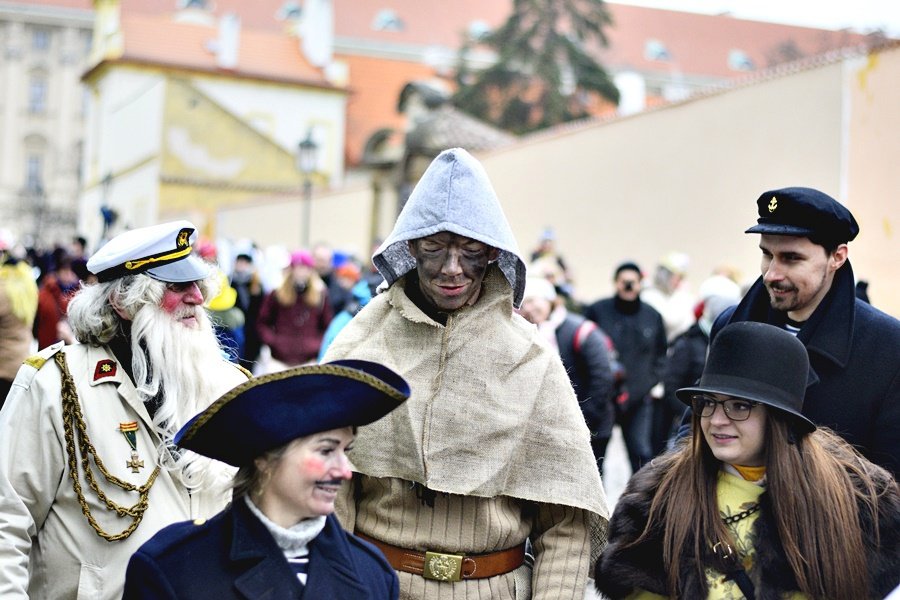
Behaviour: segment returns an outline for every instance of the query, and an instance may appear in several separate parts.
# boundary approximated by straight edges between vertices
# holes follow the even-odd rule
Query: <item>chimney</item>
[[[306,0],[302,20],[299,30],[301,37],[301,49],[308,61],[314,66],[320,68],[326,67],[332,61],[334,30],[334,20],[331,0]]]
[[[216,60],[217,66],[223,69],[232,70],[236,68],[238,61],[241,22],[239,16],[234,13],[227,13],[219,19],[218,35],[217,39],[213,40],[209,43],[209,48],[216,56]]]

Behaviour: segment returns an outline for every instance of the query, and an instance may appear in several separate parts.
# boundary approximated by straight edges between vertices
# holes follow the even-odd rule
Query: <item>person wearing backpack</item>
[[[556,347],[574,389],[586,422],[591,433],[591,445],[600,473],[615,419],[613,403],[616,375],[622,369],[614,358],[614,351],[611,341],[595,323],[568,311],[563,303],[559,301],[553,284],[541,277],[528,277],[526,284],[520,314],[529,321],[535,324],[552,346]]]

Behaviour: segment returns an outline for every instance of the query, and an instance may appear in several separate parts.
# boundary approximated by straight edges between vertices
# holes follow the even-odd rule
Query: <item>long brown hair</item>
[[[322,302],[325,291],[325,284],[316,272],[310,267],[310,273],[303,296],[303,300],[306,305],[311,308],[318,308]],[[275,291],[275,295],[280,305],[285,307],[292,306],[297,300],[297,290],[293,273],[292,267],[288,267],[288,271],[280,287]]]
[[[768,410],[766,422],[766,492],[770,498],[779,537],[800,591],[811,599],[852,600],[869,597],[866,555],[859,505],[870,515],[878,546],[878,494],[869,472],[878,468],[865,460],[848,444],[829,430],[820,428],[807,436],[798,437],[777,410]],[[706,566],[723,572],[726,567],[710,550],[717,542],[736,547],[719,514],[716,491],[721,462],[714,457],[700,429],[700,418],[696,413],[693,418],[693,436],[677,449],[658,459],[663,477],[651,503],[647,525],[635,545],[661,529],[663,533],[663,561],[671,597],[682,597],[681,557],[684,553],[693,558],[699,581],[706,582]]]

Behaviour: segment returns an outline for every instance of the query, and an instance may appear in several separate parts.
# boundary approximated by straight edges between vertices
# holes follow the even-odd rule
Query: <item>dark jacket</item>
[[[709,340],[707,335],[696,322],[685,332],[676,338],[671,344],[665,366],[663,379],[665,387],[665,394],[666,404],[675,415],[681,415],[685,408],[684,404],[677,398],[675,393],[677,389],[695,385],[701,376],[705,364]]]
[[[646,525],[651,504],[667,465],[658,460],[648,464],[632,477],[617,504],[609,526],[609,543],[595,565],[595,587],[612,600],[624,598],[636,588],[668,596],[667,579],[662,560],[663,548],[662,530],[658,528],[646,539],[636,546],[625,548],[640,536]],[[875,550],[872,545],[875,527],[867,510],[860,510],[860,518],[867,544],[870,590],[877,599],[886,596],[900,581],[897,566],[900,562],[900,493],[894,480],[883,469],[871,468],[869,473],[880,492],[879,519],[880,548]],[[778,536],[770,495],[765,491],[760,497],[760,512],[754,526],[756,556],[755,563],[748,573],[754,584],[757,600],[781,600],[784,593],[798,590],[797,584]],[[681,578],[684,586],[683,599],[707,598],[707,582],[698,577],[692,552],[693,542],[689,539],[681,559]],[[703,561],[705,565],[715,564],[711,555]],[[853,484],[862,485],[855,478]]]
[[[580,315],[568,314],[555,331],[561,359],[574,389],[590,432],[600,437],[610,437],[615,418],[613,404],[614,380],[605,336],[593,323],[589,323],[591,329],[584,336],[581,325],[589,321]],[[576,345],[576,335],[581,338]]]
[[[141,547],[132,557],[126,573],[124,600],[139,599],[243,600],[260,599],[280,600],[295,599],[397,599],[399,594],[398,579],[394,571],[375,547],[345,532],[332,515],[327,518],[325,528],[310,545],[309,575],[305,586],[301,586],[279,547],[266,528],[250,511],[241,499],[208,521],[200,524],[181,522],[163,529]]]
[[[595,302],[586,309],[584,315],[596,323],[611,338],[618,353],[618,358],[625,370],[625,387],[629,395],[626,409],[636,406],[662,378],[667,346],[665,329],[660,314],[646,303],[640,302],[633,306],[637,310],[632,312],[622,312],[616,302],[616,298],[608,298]]]
[[[869,460],[886,468],[896,476],[900,473],[900,321],[855,298],[854,276],[849,261],[835,274],[831,289],[797,335],[807,348],[812,369],[802,412],[815,423],[829,427],[859,449]],[[785,323],[785,314],[770,307],[768,294],[760,278],[753,285],[738,306],[727,310],[718,318],[711,332],[711,340],[726,323],[741,321],[758,321],[780,326]]]

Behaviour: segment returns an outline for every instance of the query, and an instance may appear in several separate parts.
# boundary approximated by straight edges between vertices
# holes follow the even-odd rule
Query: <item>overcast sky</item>
[[[896,0],[610,0],[611,2],[710,14],[730,13],[733,17],[829,29],[850,28],[862,34],[880,29],[892,37],[900,38],[900,3]]]

